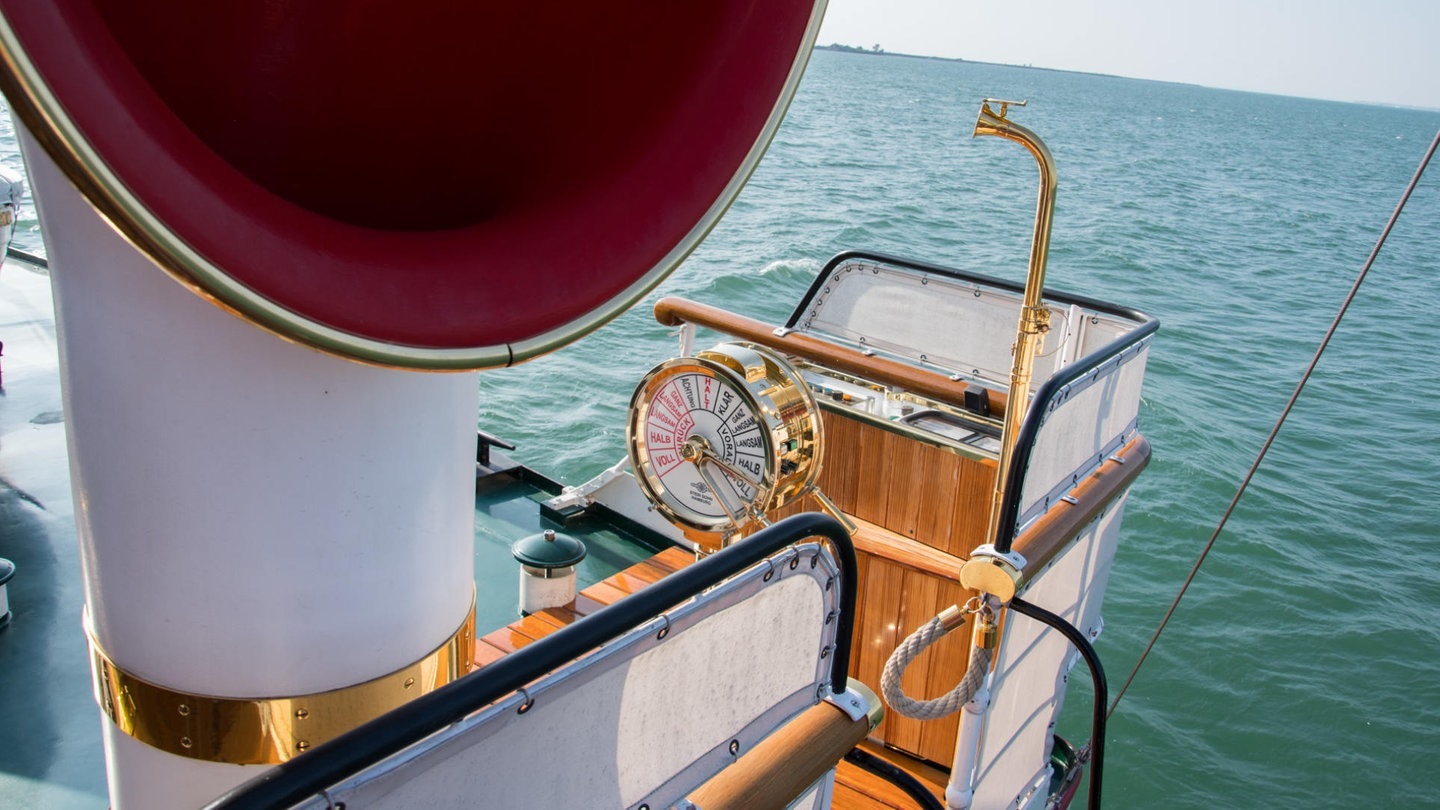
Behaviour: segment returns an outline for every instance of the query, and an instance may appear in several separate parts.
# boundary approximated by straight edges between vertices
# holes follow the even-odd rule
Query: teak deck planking
[[[476,662],[481,666],[489,663],[628,595],[693,562],[693,553],[677,547],[665,550],[612,576],[581,591],[572,606],[542,610],[483,636],[476,642]]]

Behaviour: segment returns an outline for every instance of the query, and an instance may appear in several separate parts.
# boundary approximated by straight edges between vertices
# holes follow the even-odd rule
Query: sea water
[[[863,248],[1023,280],[1037,189],[1034,160],[1015,143],[969,137],[981,97],[1027,99],[1010,117],[1042,135],[1056,158],[1059,182],[1047,282],[1053,287],[1144,310],[1162,321],[1151,355],[1139,426],[1154,445],[1154,460],[1130,498],[1098,646],[1114,691],[1129,673],[1276,419],[1440,124],[1440,113],[1242,93],[1175,84],[953,61],[818,51],[775,141],[744,191],[704,244],[646,301],[579,343],[521,367],[481,374],[482,428],[516,443],[523,460],[569,483],[579,483],[623,457],[625,411],[635,384],[649,367],[675,354],[675,336],[649,314],[661,295],[679,295],[782,323],[827,258],[844,249]],[[1439,166],[1423,180],[1274,447],[1158,644],[1109,722],[1104,795],[1112,808],[1433,806],[1440,798],[1440,514],[1436,286],[1440,238]],[[1076,669],[1061,733],[1078,742],[1087,738],[1090,694],[1083,668]],[[21,247],[41,249],[32,207],[16,238]],[[0,164],[20,168],[9,132],[0,139]]]

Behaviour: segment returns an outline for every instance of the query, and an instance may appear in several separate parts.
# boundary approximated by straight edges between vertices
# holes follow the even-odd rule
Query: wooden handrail
[[[1026,571],[1039,571],[1105,508],[1118,498],[1148,464],[1151,457],[1151,446],[1145,437],[1138,435],[1083,479],[1069,494],[1076,502],[1054,505],[1029,525],[1012,547],[1026,559]],[[967,558],[952,555],[919,541],[850,515],[859,528],[851,534],[856,550],[885,560],[908,569],[949,580],[958,578],[958,571]]]
[[[933,372],[876,356],[868,356],[857,350],[831,343],[804,333],[791,331],[778,335],[774,326],[711,306],[677,297],[665,297],[655,304],[655,318],[666,326],[677,326],[686,322],[712,329],[848,374],[894,387],[956,407],[964,407],[966,390],[971,384]],[[988,389],[990,416],[999,417],[1004,413],[1007,396],[1005,392]]]
[[[745,810],[786,807],[836,764],[879,724],[883,709],[878,697],[867,689],[862,689],[870,704],[870,714],[855,719],[831,702],[823,701],[806,710],[772,734],[687,797],[699,810]],[[841,700],[848,700],[849,694],[837,696]]]
[[[958,579],[958,571],[965,562],[965,558],[954,556],[913,538],[905,536],[867,521],[851,516],[852,520],[858,525],[858,530],[851,534],[857,552],[866,553],[911,570],[948,580]]]
[[[1069,493],[1076,501],[1068,505],[1058,504],[1048,509],[1017,537],[1012,548],[1026,559],[1026,576],[1042,571],[1049,561],[1073,540],[1076,534],[1125,491],[1129,485],[1149,463],[1152,448],[1144,435],[1138,435],[1083,480]]]

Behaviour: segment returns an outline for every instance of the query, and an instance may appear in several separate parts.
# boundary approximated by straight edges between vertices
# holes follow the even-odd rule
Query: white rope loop
[[[926,700],[918,700],[905,694],[900,683],[905,669],[928,647],[952,629],[944,626],[941,616],[937,616],[910,635],[892,654],[883,671],[881,679],[881,692],[888,706],[902,716],[923,720],[936,719],[953,714],[974,697],[989,669],[992,652],[981,647],[973,647],[967,672],[954,689],[942,696]]]

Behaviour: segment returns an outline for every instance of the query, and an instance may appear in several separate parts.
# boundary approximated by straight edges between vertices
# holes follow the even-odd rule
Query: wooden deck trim
[[[598,583],[584,589],[580,593],[601,606],[610,605],[630,594],[632,590],[628,587],[621,586],[631,584],[623,582],[617,583],[613,579]]]
[[[714,307],[675,297],[666,297],[656,303],[654,309],[656,321],[668,326],[677,326],[686,322],[717,330],[772,349],[796,356],[835,370],[899,388],[923,397],[964,408],[965,391],[974,384],[951,379],[947,376],[877,356],[867,356],[854,349],[828,342],[802,332],[787,331],[777,336],[775,326]],[[990,416],[1002,418],[1008,396],[1004,391],[988,388]]]
[[[1148,464],[1151,457],[1151,446],[1144,436],[1139,434],[1068,493],[1077,503],[1061,502],[1053,506],[1034,521],[1012,544],[1012,549],[1024,557],[1026,564],[1024,575],[1028,578],[1041,570],[1114,500],[1124,493],[1129,485]]]
[[[908,569],[958,582],[958,572],[966,559],[939,550],[865,520],[852,517],[858,528],[852,536],[857,552],[867,553]]]

